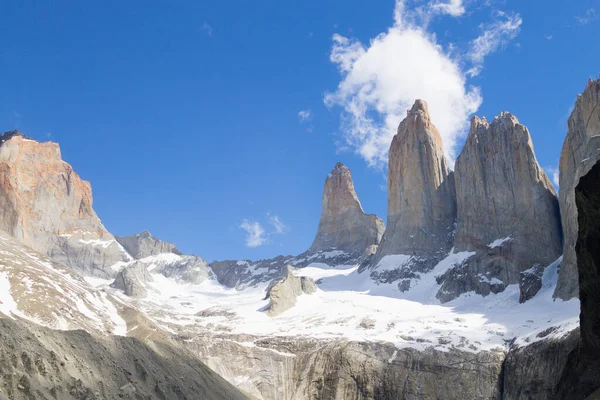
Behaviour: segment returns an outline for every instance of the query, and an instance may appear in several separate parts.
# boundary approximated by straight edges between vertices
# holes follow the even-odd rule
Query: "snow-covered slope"
[[[442,304],[434,296],[439,288],[436,277],[469,257],[472,253],[451,254],[428,273],[422,274],[408,291],[401,292],[395,283],[379,283],[370,278],[368,269],[359,274],[359,263],[339,264],[325,263],[333,252],[316,257],[306,256],[284,259],[289,264],[298,266],[307,261],[319,258],[321,262],[310,262],[296,271],[296,275],[311,277],[317,282],[319,289],[315,294],[299,296],[296,306],[276,317],[271,317],[264,312],[270,301],[265,298],[268,281],[280,264],[273,264],[271,269],[244,262],[239,264],[239,268],[247,268],[247,273],[257,284],[243,288],[228,288],[214,279],[207,279],[198,284],[179,282],[175,279],[166,277],[150,262],[148,267],[153,279],[146,283],[149,290],[145,298],[133,299],[105,285],[103,289],[140,310],[158,325],[170,332],[187,335],[209,331],[216,331],[259,336],[296,336],[317,338],[380,341],[392,343],[399,347],[449,349],[454,348],[474,352],[504,347],[515,338],[520,341],[535,340],[535,334],[551,327],[562,327],[554,332],[567,332],[577,326],[579,305],[576,299],[567,302],[553,301],[552,294],[556,281],[558,260],[545,270],[542,289],[530,302],[519,304],[519,285],[511,285],[503,292],[482,297],[473,293],[467,293],[448,303]],[[387,263],[385,258],[376,270],[385,270]],[[397,256],[389,256],[388,262],[398,262]]]

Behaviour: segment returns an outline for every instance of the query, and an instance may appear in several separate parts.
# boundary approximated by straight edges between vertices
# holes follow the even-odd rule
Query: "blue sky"
[[[239,1],[130,1],[80,2],[4,1],[0,6],[4,29],[0,37],[0,130],[19,129],[33,138],[60,142],[63,156],[83,178],[92,182],[95,209],[109,230],[119,236],[146,230],[206,259],[256,259],[303,252],[311,244],[318,224],[324,178],[338,160],[351,167],[357,192],[365,210],[385,218],[387,204],[385,160],[389,140],[407,105],[419,96],[429,102],[434,122],[441,131],[450,158],[460,152],[470,114],[491,117],[507,109],[530,129],[539,163],[549,170],[557,165],[571,105],[588,80],[600,73],[600,0],[562,1],[470,0],[294,1],[266,0],[253,2]]]

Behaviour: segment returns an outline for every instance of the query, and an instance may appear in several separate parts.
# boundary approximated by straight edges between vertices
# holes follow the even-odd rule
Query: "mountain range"
[[[145,232],[127,237],[112,236],[94,211],[91,187],[62,159],[58,143],[36,141],[15,130],[0,135],[0,315],[0,395],[12,399],[245,399],[512,399],[591,398],[600,387],[599,281],[600,215],[600,80],[590,81],[575,103],[560,159],[560,194],[537,162],[529,130],[513,115],[503,111],[491,121],[473,116],[465,145],[452,168],[444,153],[443,143],[425,101],[417,99],[398,128],[389,150],[387,222],[364,210],[356,193],[350,169],[338,162],[325,179],[320,220],[312,246],[302,254],[263,260],[224,260],[209,263]]]

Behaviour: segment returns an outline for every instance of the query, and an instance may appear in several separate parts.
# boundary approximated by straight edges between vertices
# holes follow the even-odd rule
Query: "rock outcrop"
[[[149,231],[144,231],[144,232],[130,236],[122,237],[116,236],[116,239],[131,256],[136,259],[139,259],[154,255],[169,253],[180,255],[182,254],[176,247],[174,244],[162,241],[152,236]]]
[[[454,247],[455,251],[473,251],[477,254],[460,266],[460,270],[443,283],[438,298],[443,301],[450,300],[465,292],[472,291],[482,294],[504,290],[507,285],[519,283],[520,273],[537,265],[546,266],[553,262],[560,256],[562,248],[561,226],[558,202],[554,188],[536,159],[531,138],[527,129],[512,114],[504,112],[497,116],[491,124],[476,117],[472,119],[470,132],[464,147],[456,162],[454,174],[456,187],[457,211],[457,225]]]
[[[127,296],[139,298],[145,297],[147,294],[147,283],[154,281],[148,270],[148,266],[141,262],[137,261],[132,264],[125,267],[118,273],[114,281],[110,286],[123,291]]]
[[[519,302],[523,303],[532,298],[539,292],[542,287],[543,279],[544,267],[536,263],[533,267],[520,273],[520,279],[519,283],[520,295]]]
[[[451,249],[456,213],[456,207],[454,179],[444,154],[441,137],[430,119],[426,102],[417,100],[400,125],[390,145],[388,171],[388,205],[387,226],[375,258],[380,261],[385,255],[400,254],[414,255],[432,260],[431,267]]]
[[[374,214],[365,214],[355,191],[350,171],[343,163],[338,163],[326,179],[322,200],[322,212],[317,233],[310,250],[314,252],[322,250],[337,249],[349,252],[361,253],[372,251],[373,247],[378,245],[385,229],[383,221]]]
[[[581,339],[576,349],[570,353],[566,368],[559,385],[557,399],[585,399],[600,388],[600,236],[600,162],[596,162],[594,166],[579,179],[575,190],[575,196],[578,234],[575,249],[575,257],[577,263],[579,282],[579,296],[581,305],[580,322]]]
[[[578,233],[577,218],[577,210],[575,202],[575,188],[577,184],[577,177],[582,175],[579,171],[583,164],[593,164],[598,156],[598,150],[597,135],[600,135],[600,80],[590,81],[584,91],[576,101],[568,122],[568,132],[561,153],[559,166],[560,174],[560,193],[559,193],[562,222],[564,234],[564,254],[558,282],[555,292],[555,297],[567,300],[578,295],[577,262],[575,248]]]
[[[297,297],[303,294],[313,294],[317,289],[315,282],[309,277],[294,276],[296,269],[289,265],[284,267],[281,279],[274,281],[267,290],[267,297],[270,301],[266,311],[269,315],[274,316],[278,315],[292,308],[296,303]]]
[[[24,244],[50,257],[60,263],[85,274],[106,277],[115,276],[110,267],[119,261],[130,260],[129,256],[104,227],[92,207],[92,196],[90,184],[79,177],[70,166],[62,160],[58,144],[50,142],[42,143],[26,137],[16,130],[0,135],[0,229],[4,230]]]

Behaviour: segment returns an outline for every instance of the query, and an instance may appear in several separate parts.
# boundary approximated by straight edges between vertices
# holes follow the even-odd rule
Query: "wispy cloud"
[[[213,33],[213,29],[211,25],[206,22],[205,21],[202,27],[202,28],[206,33],[207,35],[212,37]]]
[[[553,167],[547,166],[549,167],[544,168],[546,172],[550,178],[552,182],[557,189],[559,188],[559,170],[557,167]]]
[[[547,40],[552,40],[553,38],[553,36],[551,35],[546,35],[543,37]]]
[[[455,17],[462,16],[466,11],[462,0],[451,0],[447,2],[440,1],[438,0],[430,5],[430,8],[433,13],[447,14]]]
[[[370,166],[381,168],[387,163],[387,155],[390,143],[400,122],[416,99],[426,99],[433,120],[440,132],[446,153],[451,160],[455,157],[459,140],[468,130],[468,118],[483,103],[479,88],[467,84],[468,77],[477,75],[481,70],[485,57],[500,48],[511,39],[517,36],[522,20],[518,14],[495,13],[492,22],[481,26],[481,35],[469,42],[469,49],[459,52],[453,45],[445,49],[437,42],[436,35],[428,31],[428,22],[439,15],[462,16],[466,12],[464,0],[430,1],[419,7],[410,9],[403,0],[396,0],[393,25],[366,44],[354,39],[334,33],[330,61],[337,66],[341,79],[335,91],[326,93],[324,100],[327,107],[338,106],[342,107],[340,147],[354,149]]]
[[[590,8],[586,10],[586,12],[581,16],[576,16],[575,18],[577,22],[581,25],[586,25],[589,23],[597,20],[599,16],[597,14],[595,9],[594,8]]]
[[[246,234],[245,241],[247,247],[254,248],[272,243],[272,237],[275,235],[286,235],[290,228],[281,220],[279,216],[272,214],[269,211],[266,215],[268,219],[266,222],[266,226],[271,228],[267,230],[258,220],[244,219],[239,227],[244,230]]]
[[[474,66],[466,73],[470,76],[476,76],[481,72],[483,65],[484,59],[489,55],[505,45],[519,34],[522,20],[519,14],[508,14],[501,11],[496,12],[496,18],[493,22],[486,24],[481,24],[479,28],[483,31],[478,37],[471,42],[469,57]]]
[[[270,222],[274,230],[275,235],[276,234],[284,234],[287,232],[288,228],[280,219],[278,216],[268,214],[269,216]]]
[[[13,111],[13,116],[16,118],[22,118],[23,116],[23,115],[16,111]]]
[[[247,247],[253,248],[258,247],[264,245],[268,243],[268,239],[265,235],[265,230],[259,222],[246,219],[245,218],[239,228],[243,229],[246,233],[245,243]]]
[[[312,118],[312,112],[310,109],[306,109],[298,112],[298,115],[300,122],[307,122],[311,120]]]

